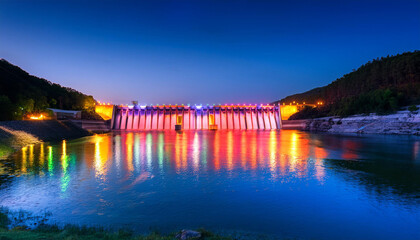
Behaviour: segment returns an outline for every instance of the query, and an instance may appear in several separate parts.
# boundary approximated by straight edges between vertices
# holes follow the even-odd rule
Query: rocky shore
[[[356,133],[379,134],[397,134],[416,135],[420,135],[420,115],[419,111],[415,112],[411,112],[407,110],[403,110],[394,114],[386,115],[368,114],[370,115],[356,115],[344,118],[334,117],[329,117],[306,120],[301,124],[302,130],[335,133]]]

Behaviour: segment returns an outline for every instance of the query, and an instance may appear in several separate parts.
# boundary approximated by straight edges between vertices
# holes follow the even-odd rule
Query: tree
[[[4,121],[5,120],[10,120],[14,119],[14,113],[16,109],[15,107],[7,96],[1,95],[0,96],[0,120]]]

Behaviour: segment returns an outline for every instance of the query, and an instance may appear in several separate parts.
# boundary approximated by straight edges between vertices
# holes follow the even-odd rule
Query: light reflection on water
[[[170,131],[163,132],[155,131],[104,134],[52,145],[44,144],[26,147],[9,159],[0,164],[4,178],[0,178],[0,204],[13,209],[23,209],[36,212],[42,210],[51,211],[55,221],[63,222],[131,227],[144,232],[151,227],[167,231],[189,228],[205,227],[214,230],[246,231],[271,234],[282,237],[329,239],[419,239],[420,234],[417,228],[420,224],[420,139],[413,137],[379,136],[339,136],[291,131],[189,131],[178,133]]]

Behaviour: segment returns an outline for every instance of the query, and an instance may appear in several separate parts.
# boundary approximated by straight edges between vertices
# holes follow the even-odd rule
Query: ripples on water
[[[57,222],[88,224],[135,228],[139,231],[146,231],[151,228],[166,231],[202,227],[213,230],[254,232],[283,237],[322,239],[420,239],[420,139],[413,137],[383,136],[342,136],[307,133],[296,131],[187,131],[179,133],[167,131],[163,132],[128,132],[104,134],[50,145],[46,143],[25,148],[6,161],[1,162],[0,195],[1,205],[14,209],[22,209],[30,211],[50,211]]]

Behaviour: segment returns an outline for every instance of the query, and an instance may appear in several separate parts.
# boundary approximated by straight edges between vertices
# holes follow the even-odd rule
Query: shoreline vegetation
[[[344,75],[326,86],[315,88],[306,92],[292,95],[275,102],[287,105],[291,103],[318,103],[317,107],[306,106],[303,110],[291,116],[290,120],[305,119],[310,119],[335,116],[346,117],[358,114],[365,114],[374,113],[382,115],[395,113],[405,106],[412,106],[420,104],[420,51],[414,51],[375,59],[366,63],[356,70]]]
[[[177,232],[165,234],[160,233],[157,231],[152,231],[148,234],[145,235],[137,234],[134,231],[121,229],[115,230],[108,229],[101,227],[96,227],[72,225],[65,225],[61,227],[55,224],[51,224],[47,223],[51,214],[46,213],[41,216],[35,216],[28,212],[24,211],[13,212],[6,208],[0,207],[0,240],[37,239],[62,239],[68,240],[79,239],[83,240],[104,239],[111,240],[115,239],[138,240],[171,240],[175,239],[186,240],[191,239],[214,240],[224,240],[239,239],[236,237],[234,238],[230,236],[222,236],[206,230],[204,229],[198,229],[194,231],[190,230],[184,230]]]

